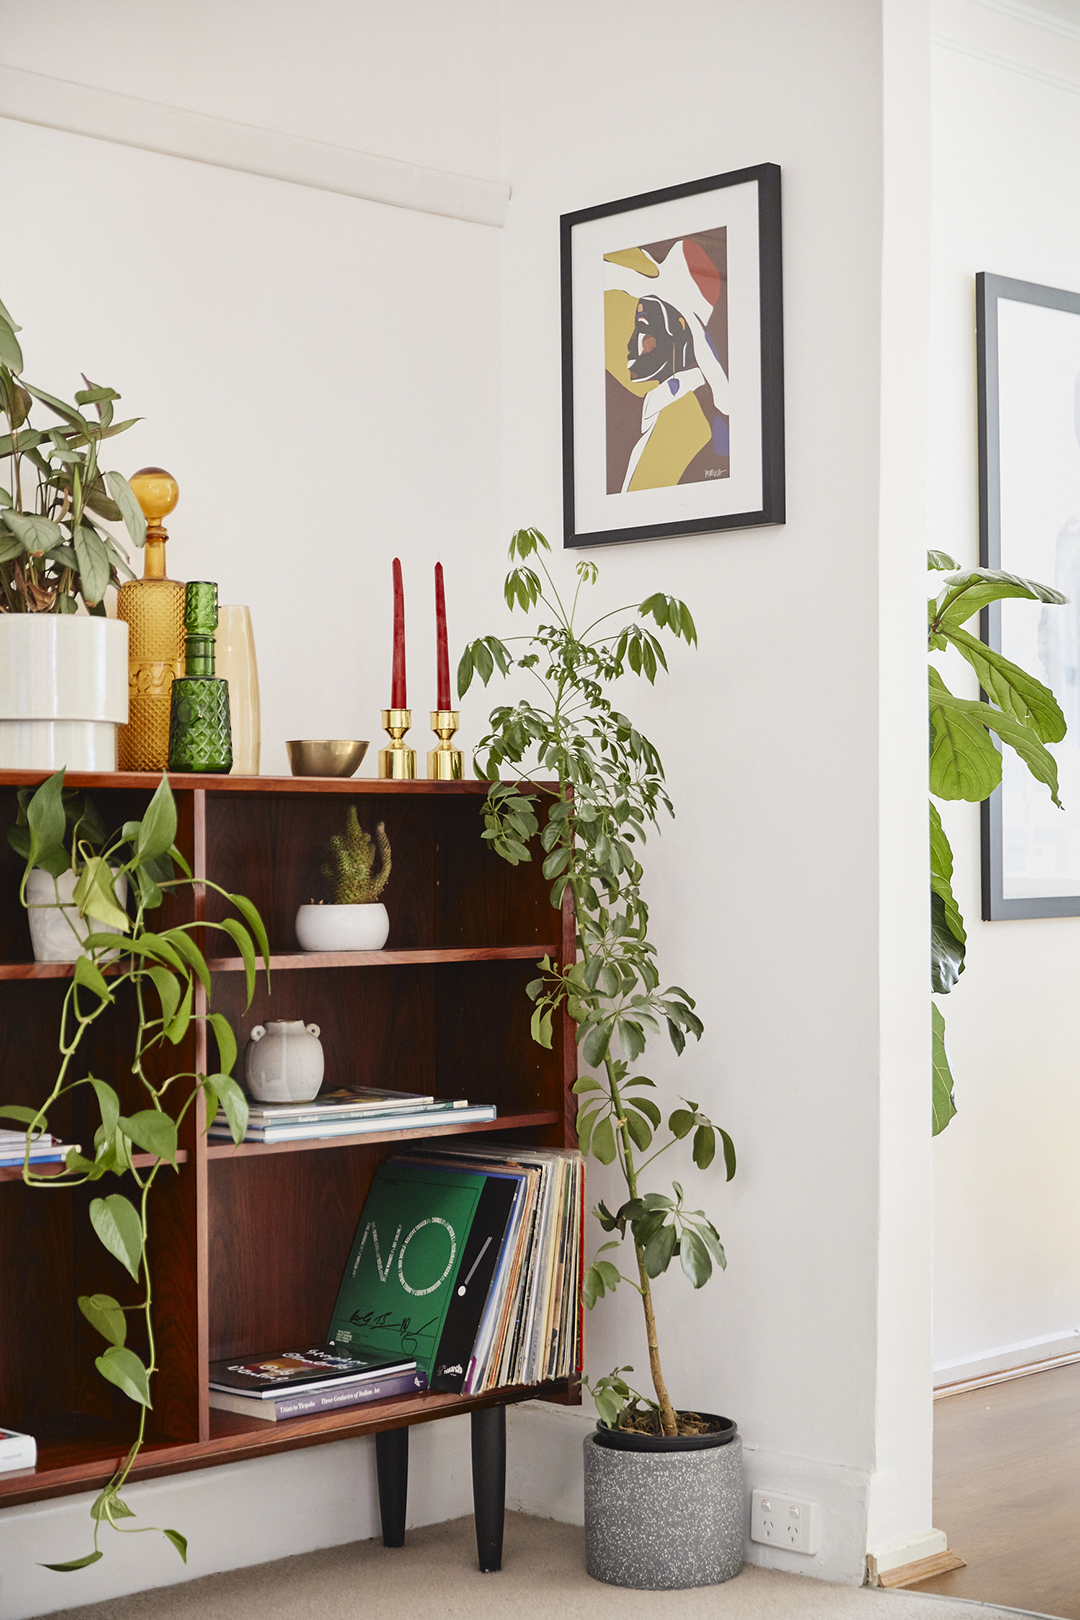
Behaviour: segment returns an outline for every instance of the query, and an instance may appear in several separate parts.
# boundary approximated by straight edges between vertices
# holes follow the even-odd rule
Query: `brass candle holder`
[[[416,776],[416,751],[406,746],[404,738],[411,726],[411,710],[391,708],[381,710],[382,724],[391,739],[390,746],[379,751],[378,775],[380,779],[413,780]]]
[[[446,709],[430,711],[431,728],[440,739],[438,746],[428,752],[427,776],[430,780],[457,781],[463,780],[463,751],[452,746],[452,740],[459,726],[459,711]]]

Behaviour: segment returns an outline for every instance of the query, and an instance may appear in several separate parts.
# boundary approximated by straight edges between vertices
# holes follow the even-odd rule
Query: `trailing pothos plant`
[[[147,1256],[151,1190],[163,1168],[177,1170],[178,1128],[202,1092],[208,1123],[223,1108],[235,1142],[243,1141],[249,1110],[243,1091],[229,1075],[236,1058],[236,1038],[223,1014],[193,1012],[196,981],[202,984],[209,1004],[212,984],[204,955],[191,935],[199,927],[228,934],[244,961],[249,1005],[255,985],[258,950],[270,972],[265,927],[253,902],[202,878],[200,883],[224,896],[239,915],[218,922],[182,923],[155,933],[147,916],[160,906],[166,893],[194,882],[175,841],[178,817],[168,780],[163,776],[143,816],[96,845],[81,840],[79,823],[69,832],[70,798],[65,805],[63,770],[48,778],[27,800],[21,839],[26,866],[19,895],[25,905],[26,876],[36,865],[55,874],[76,862],[81,869],[73,900],[84,918],[120,929],[122,933],[88,933],[60,1014],[58,1071],[47,1095],[37,1107],[4,1105],[0,1114],[27,1127],[27,1147],[21,1174],[26,1185],[50,1190],[98,1182],[108,1175],[126,1178],[126,1189],[92,1199],[89,1220],[100,1242],[142,1288],[139,1303],[125,1306],[108,1294],[78,1295],[78,1309],[106,1343],[95,1364],[99,1374],[136,1404],[137,1434],[123,1461],[91,1507],[94,1548],[82,1557],[46,1568],[73,1571],[100,1560],[99,1533],[104,1522],[121,1532],[144,1528],[125,1523],[134,1516],[119,1495],[142,1447],[156,1369],[152,1282]],[[81,1071],[80,1048],[90,1029],[111,1015],[124,994],[135,995],[136,1027],[130,1052],[116,1050],[117,1068],[129,1067],[141,1089],[143,1106],[125,1115],[116,1089],[104,1079]],[[48,1129],[53,1107],[81,1089],[90,1090],[99,1118],[90,1155],[69,1149],[61,1176],[38,1173],[28,1155],[33,1139]],[[159,1053],[182,1043],[195,1018],[204,1018],[214,1030],[220,1070],[210,1075],[184,1071],[156,1080],[148,1070],[161,1068]],[[127,1343],[127,1318],[141,1316],[147,1348],[146,1360]],[[133,917],[118,903],[115,884],[126,876],[133,898]],[[178,1531],[164,1532],[186,1562],[186,1540]]]
[[[130,428],[139,418],[114,421],[114,403],[121,397],[114,389],[86,382],[69,405],[23,378],[23,356],[16,334],[20,329],[0,303],[0,408],[6,421],[6,432],[0,435],[0,464],[8,473],[0,482],[0,613],[76,613],[80,598],[91,612],[103,616],[105,590],[132,575],[126,553],[106,525],[123,521],[131,541],[140,548],[145,542],[146,522],[135,497],[122,473],[102,470],[99,458],[102,442]],[[32,426],[29,416],[36,400],[59,420]]]
[[[1056,589],[1000,571],[979,568],[948,573],[941,591],[928,602],[928,646],[931,654],[952,647],[974,668],[986,701],[962,699],[952,695],[934,664],[929,665],[930,793],[939,799],[980,802],[989,797],[1002,780],[1001,754],[992,737],[1011,747],[1059,807],[1057,763],[1045,745],[1063,740],[1067,723],[1053,694],[1045,685],[962,627],[993,602],[1014,597],[1058,606],[1068,600]],[[936,806],[930,802],[931,907],[931,989],[936,994],[949,994],[965,967],[966,929],[952,889],[953,855]],[[939,1007],[932,1002],[933,1048],[932,1132],[939,1135],[956,1113],[952,1078],[944,1043],[945,1022]],[[930,550],[927,563],[931,571],[955,571],[959,565],[943,551]]]
[[[732,1139],[690,1100],[668,1112],[665,1140],[657,1146],[663,1119],[651,1079],[636,1070],[650,1035],[665,1030],[677,1054],[703,1031],[692,997],[677,985],[661,989],[643,893],[643,844],[661,809],[673,814],[658,750],[610,701],[606,689],[628,672],[652,681],[667,662],[661,642],[647,621],[694,646],[697,632],[687,605],[659,592],[640,604],[607,612],[579,629],[582,588],[596,583],[596,564],[579,560],[573,597],[562,597],[541,554],[551,550],[541,533],[527,528],[514,534],[504,592],[507,605],[539,616],[527,636],[504,641],[489,635],[466,647],[457,674],[458,693],[464,697],[476,673],[486,685],[495,671],[522,670],[536,683],[535,697],[495,709],[473,760],[478,776],[492,782],[484,807],[485,839],[511,865],[530,859],[529,842],[539,832],[553,907],[571,890],[576,914],[576,961],[542,960],[540,976],[530,983],[533,1039],[550,1048],[555,1016],[563,1006],[575,1022],[583,1059],[604,1076],[577,1079],[579,1146],[606,1165],[617,1164],[627,1195],[614,1211],[601,1201],[593,1213],[610,1237],[584,1275],[584,1298],[589,1307],[625,1282],[641,1297],[655,1400],[635,1395],[617,1371],[591,1386],[601,1417],[610,1426],[639,1427],[642,1421],[668,1435],[701,1429],[701,1419],[675,1412],[661,1365],[652,1286],[675,1258],[696,1290],[726,1261],[717,1230],[702,1210],[689,1207],[681,1183],[672,1182],[670,1193],[644,1190],[642,1173],[676,1142],[691,1138],[693,1162],[703,1172],[712,1164],[720,1141],[728,1180],[736,1172]],[[556,779],[551,788],[527,780],[522,767],[527,758]],[[628,1276],[606,1254],[614,1249],[628,1253]],[[542,829],[536,813],[542,795],[549,799]],[[509,767],[517,782],[497,780]]]

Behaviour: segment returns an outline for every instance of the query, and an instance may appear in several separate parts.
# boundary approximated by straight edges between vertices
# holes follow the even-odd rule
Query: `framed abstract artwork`
[[[1058,764],[1061,811],[1010,748],[1002,751],[1002,783],[982,806],[983,920],[1080,915],[1080,294],[984,273],[976,277],[977,363],[981,564],[1052,586],[1069,598],[1066,605],[1044,605],[1018,598],[995,603],[982,616],[982,639],[1050,687],[1064,712],[1068,730],[1061,742],[1048,745]]]
[[[564,544],[576,547],[784,522],[784,426],[780,168],[764,164],[566,214],[561,220]]]

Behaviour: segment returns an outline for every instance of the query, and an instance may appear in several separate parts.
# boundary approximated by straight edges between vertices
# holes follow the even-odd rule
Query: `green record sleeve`
[[[376,1358],[413,1357],[430,1378],[460,1264],[486,1179],[483,1173],[448,1171],[395,1163],[382,1165],[377,1172],[362,1213],[331,1320],[327,1343],[351,1355]]]

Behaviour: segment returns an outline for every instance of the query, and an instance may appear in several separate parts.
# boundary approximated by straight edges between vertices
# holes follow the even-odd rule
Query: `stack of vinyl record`
[[[331,1323],[329,1341],[337,1351],[374,1358],[412,1353],[436,1390],[476,1394],[497,1387],[563,1379],[580,1370],[584,1209],[584,1163],[578,1151],[484,1144],[443,1150],[428,1146],[385,1163],[377,1173],[364,1208]]]

